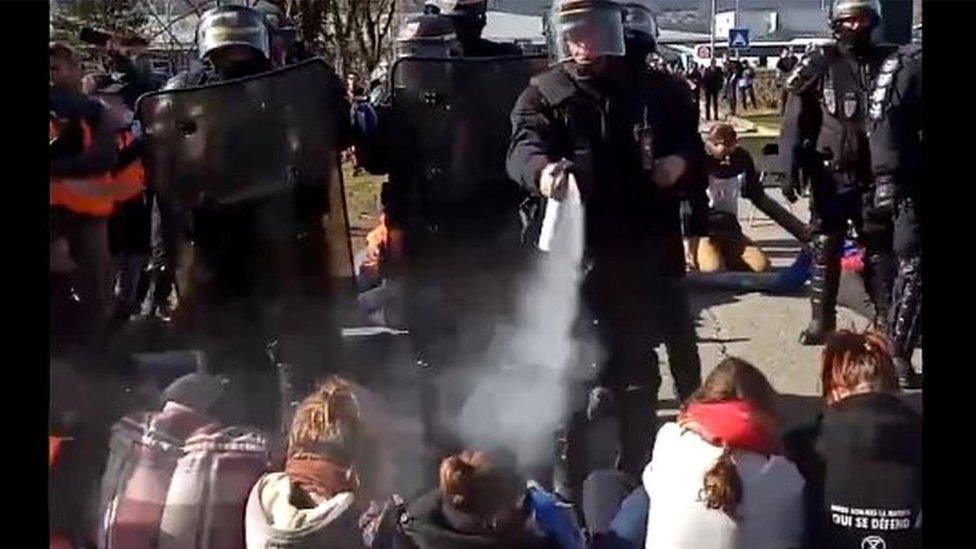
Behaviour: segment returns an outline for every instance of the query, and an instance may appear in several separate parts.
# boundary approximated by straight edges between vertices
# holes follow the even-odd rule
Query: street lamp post
[[[711,21],[710,30],[710,51],[711,59],[714,63],[716,53],[715,49],[716,17],[716,0],[711,0],[711,12],[710,23]]]

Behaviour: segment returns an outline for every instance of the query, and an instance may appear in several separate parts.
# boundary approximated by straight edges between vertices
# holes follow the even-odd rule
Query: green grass
[[[381,211],[379,198],[382,182],[386,180],[387,176],[376,176],[368,174],[364,171],[355,176],[352,163],[346,162],[343,165],[343,176],[347,210],[350,225],[353,253],[358,253],[365,245],[365,236],[378,222]]]

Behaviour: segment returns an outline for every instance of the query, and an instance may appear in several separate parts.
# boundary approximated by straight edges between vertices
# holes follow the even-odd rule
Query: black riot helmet
[[[853,50],[863,49],[871,44],[873,31],[881,24],[881,9],[878,0],[832,0],[829,12],[829,22],[835,38],[840,46]]]
[[[552,59],[557,62],[573,61],[577,64],[586,65],[601,57],[622,57],[625,52],[625,43],[622,11],[619,4],[611,0],[554,0],[547,22],[547,31]]]
[[[260,12],[250,8],[234,5],[211,8],[202,14],[197,31],[198,50],[200,59],[212,57],[215,52],[231,46],[240,46],[249,48],[264,58],[270,58],[270,35],[266,17]]]
[[[470,43],[479,40],[487,22],[487,0],[439,0],[441,13],[449,17],[453,23],[459,41],[463,44]]]
[[[294,48],[297,40],[297,32],[293,21],[289,19],[279,5],[267,0],[261,0],[254,5],[254,9],[258,11],[264,15],[270,32],[271,54],[270,56],[276,65],[284,64]]]
[[[452,56],[457,50],[457,39],[454,28],[450,21],[446,16],[438,14],[413,14],[405,18],[396,38],[395,51],[397,58],[408,57],[423,57],[444,58]]]
[[[651,0],[616,0],[621,6],[626,44],[627,56],[639,59],[643,62],[656,48],[659,31],[653,6]]]

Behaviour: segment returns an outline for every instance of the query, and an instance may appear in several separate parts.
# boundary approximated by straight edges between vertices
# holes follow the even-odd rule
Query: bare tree
[[[302,37],[313,51],[324,54],[335,64],[337,71],[341,73],[351,71],[370,72],[389,51],[395,20],[396,0],[286,0],[286,13],[296,21]]]

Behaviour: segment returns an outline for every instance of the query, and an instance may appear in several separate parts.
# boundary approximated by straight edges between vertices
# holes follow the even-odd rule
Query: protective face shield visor
[[[878,0],[836,0],[831,6],[829,17],[830,25],[836,39],[844,43],[864,43],[878,40],[881,32],[881,7]],[[856,31],[844,22],[861,19],[862,23]]]
[[[873,13],[877,20],[876,23],[880,20],[882,13],[882,9],[879,0],[834,0],[831,4],[829,11],[829,19],[832,24],[840,20],[861,14],[868,14]]]
[[[244,9],[222,9],[218,11],[205,13],[201,20],[197,34],[199,58],[203,59],[219,48],[231,45],[239,45],[246,46],[258,51],[265,58],[270,58],[270,41],[269,30],[263,15],[256,11]]]
[[[444,16],[437,16],[423,15],[409,18],[404,23],[397,37],[395,50],[397,57],[424,57],[443,58],[450,57],[458,45],[457,37],[448,19]]]
[[[623,23],[626,36],[637,35],[643,35],[656,41],[659,35],[659,31],[655,16],[645,7],[638,4],[629,4],[623,7]]]
[[[603,56],[623,56],[625,52],[624,32],[621,11],[614,4],[609,6],[587,7],[553,14],[550,18],[551,32],[554,39],[554,50],[556,61],[563,62],[581,55],[591,59]]]

